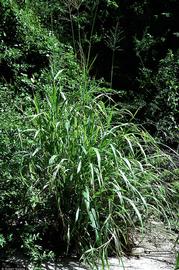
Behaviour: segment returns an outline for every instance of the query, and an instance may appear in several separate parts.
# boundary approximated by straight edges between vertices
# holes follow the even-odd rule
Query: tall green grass
[[[74,253],[80,257],[94,268],[96,263],[100,260],[105,268],[108,264],[108,256],[113,255],[120,257],[123,252],[130,244],[130,230],[137,225],[143,227],[144,221],[149,215],[154,214],[165,216],[166,210],[170,208],[167,198],[168,194],[167,187],[161,177],[163,165],[167,162],[171,162],[170,158],[159,149],[155,140],[144,130],[132,122],[133,116],[127,111],[119,109],[115,106],[106,105],[107,94],[101,94],[98,88],[91,87],[89,82],[82,79],[82,83],[74,94],[70,95],[60,83],[61,70],[55,77],[47,92],[46,99],[41,101],[37,95],[34,99],[34,114],[30,116],[31,128],[22,132],[30,137],[28,150],[24,155],[23,165],[21,169],[22,182],[27,186],[27,196],[30,200],[29,214],[33,220],[32,224],[41,224],[42,231],[41,238],[49,230],[53,228],[59,240],[59,249],[66,255]]]

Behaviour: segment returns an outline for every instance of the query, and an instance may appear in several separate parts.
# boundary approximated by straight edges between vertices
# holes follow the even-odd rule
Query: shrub
[[[0,50],[0,74],[1,72],[0,81],[4,84],[9,83],[14,86],[14,91],[21,93],[35,93],[41,79],[45,84],[45,78],[42,74],[47,74],[47,70],[49,70],[51,61],[55,58],[56,60],[56,68],[66,68],[68,65],[67,73],[71,79],[76,77],[77,67],[74,56],[70,47],[59,42],[51,32],[42,27],[40,20],[32,9],[21,3],[17,4],[16,1],[2,1],[0,4],[1,13],[0,24],[0,35],[1,39]]]
[[[156,135],[163,142],[171,146],[176,150],[178,146],[179,139],[178,132],[178,108],[179,97],[178,86],[178,71],[179,65],[177,55],[179,54],[173,53],[170,49],[164,58],[160,60],[158,65],[156,65],[155,69],[151,69],[144,65],[141,67],[139,80],[140,86],[140,98],[136,98],[142,109],[142,121],[148,124],[149,130],[154,130],[153,135]],[[147,49],[147,45],[144,44],[144,48]]]

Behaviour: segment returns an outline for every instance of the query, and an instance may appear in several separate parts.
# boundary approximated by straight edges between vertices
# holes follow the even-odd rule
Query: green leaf
[[[87,186],[85,187],[86,191],[83,191],[82,195],[83,193],[83,196],[87,210],[88,212],[90,208],[90,196],[88,187]]]
[[[80,160],[78,164],[77,170],[77,174],[81,171],[82,161]]]
[[[54,81],[56,81],[59,76],[63,71],[63,69],[62,69],[58,71],[54,78]]]
[[[58,156],[59,155],[53,155],[49,160],[49,165],[50,165],[54,164],[55,160]]]
[[[176,259],[175,270],[178,270],[179,268],[179,252],[176,257]]]
[[[77,222],[79,218],[80,208],[78,207],[76,212],[75,219],[75,224]]]

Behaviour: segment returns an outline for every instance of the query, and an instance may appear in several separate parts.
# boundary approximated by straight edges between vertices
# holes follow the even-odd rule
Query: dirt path
[[[144,258],[142,257],[138,259],[137,258],[125,259],[123,261],[124,265],[124,269],[120,262],[120,265],[118,260],[114,258],[110,259],[110,270],[118,270],[122,269],[129,270],[174,270],[174,264],[172,263],[168,263],[168,261],[160,260],[160,258],[150,259],[152,258]],[[61,263],[57,265],[49,264],[45,266],[44,265],[44,269],[49,270],[75,270],[85,270],[90,268],[86,268],[83,266],[79,265],[79,263],[74,262],[70,261],[72,262]],[[99,265],[99,270],[102,269]],[[89,269],[92,270],[94,269]]]

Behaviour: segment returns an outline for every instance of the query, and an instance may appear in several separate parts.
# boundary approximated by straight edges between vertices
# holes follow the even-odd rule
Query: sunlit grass
[[[161,164],[170,161],[168,156],[161,152],[154,139],[144,130],[131,122],[125,122],[125,115],[130,113],[113,106],[106,106],[102,94],[93,96],[87,82],[82,84],[74,96],[70,99],[70,93],[65,93],[62,86],[56,81],[61,72],[57,76],[49,89],[45,100],[41,101],[35,96],[34,103],[35,112],[30,118],[32,128],[23,132],[31,135],[31,150],[24,157],[24,166],[21,173],[24,180],[29,189],[29,196],[31,196],[31,206],[37,215],[41,208],[48,209],[47,213],[43,212],[43,219],[48,221],[48,226],[55,226],[65,246],[66,256],[75,246],[75,252],[79,255],[88,263],[94,266],[95,262],[101,260],[103,265],[107,266],[108,256],[113,255],[121,256],[124,249],[130,242],[129,235],[129,230],[137,224],[142,227],[147,216],[155,213],[165,216],[166,209],[170,207],[167,201],[167,189],[161,178]],[[100,91],[96,88],[96,93]],[[53,209],[51,204],[53,201]]]

